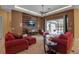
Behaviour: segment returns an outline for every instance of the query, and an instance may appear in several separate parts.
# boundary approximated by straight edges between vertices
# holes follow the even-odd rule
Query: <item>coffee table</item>
[[[52,49],[52,46],[56,46],[58,44],[54,42],[52,42],[48,39],[51,37],[53,38],[54,36],[50,34],[46,35],[44,37],[44,47],[45,53],[51,53],[49,54],[54,53],[56,52]]]

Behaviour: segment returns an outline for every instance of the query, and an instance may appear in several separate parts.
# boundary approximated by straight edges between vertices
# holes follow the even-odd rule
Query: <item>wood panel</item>
[[[74,39],[73,46],[73,50],[77,53],[79,53],[79,9],[74,9]]]
[[[4,38],[0,39],[0,54],[4,54],[5,52],[5,34],[10,31],[10,23],[11,17],[8,17],[12,14],[11,13],[6,11],[2,9],[0,9],[0,16],[2,16],[3,22],[3,37]]]
[[[74,12],[74,29],[75,39],[77,39],[78,41],[79,37],[79,25],[78,27],[79,23],[79,9],[75,9]]]
[[[32,20],[33,17],[36,21],[37,23],[37,29],[36,27],[37,30],[43,27],[42,24],[43,24],[41,18],[41,17],[34,16],[29,14],[17,11],[13,10],[12,11],[12,19],[11,23],[12,21],[11,28],[13,32],[19,34],[23,34],[21,33],[25,30],[23,28],[19,26],[20,24],[21,23],[22,23],[28,20]]]
[[[22,22],[22,13],[17,11],[12,10],[12,15],[11,28],[13,33],[18,33],[16,34],[21,35],[22,33],[22,29],[20,25]]]
[[[37,23],[37,29],[43,28],[43,21],[42,17],[40,17],[34,16],[29,14],[23,13],[23,18],[22,16],[23,20],[22,21],[26,20],[30,20],[31,19],[32,21],[32,18],[36,19]]]

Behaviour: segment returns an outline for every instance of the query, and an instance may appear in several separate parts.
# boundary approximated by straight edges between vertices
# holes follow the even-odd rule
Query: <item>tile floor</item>
[[[43,37],[39,35],[33,37],[36,37],[37,41],[36,44],[29,46],[29,49],[27,50],[25,50],[21,52],[18,53],[21,54],[44,54],[44,50],[43,45],[44,47],[43,42]]]
[[[17,53],[20,54],[46,54],[44,53],[44,49],[43,45],[44,47],[43,41],[43,37],[39,35],[37,35],[33,37],[36,37],[37,41],[37,43],[33,45],[30,46],[28,50],[24,50],[24,51]],[[72,47],[73,53],[72,50],[70,54],[79,54],[79,40],[75,40],[74,42],[73,49]]]

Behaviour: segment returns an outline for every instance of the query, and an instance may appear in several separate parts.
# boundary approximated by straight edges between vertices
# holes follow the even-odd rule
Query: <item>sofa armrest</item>
[[[5,44],[6,47],[11,46],[22,44],[24,44],[29,45],[28,41],[24,39],[15,39],[17,40],[6,41]]]
[[[65,39],[53,39],[50,41],[55,42],[59,45],[67,45],[67,40]]]

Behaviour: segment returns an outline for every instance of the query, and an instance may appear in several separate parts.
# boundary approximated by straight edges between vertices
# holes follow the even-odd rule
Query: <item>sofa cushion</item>
[[[8,32],[5,36],[6,41],[10,40],[14,40],[15,38],[12,33]]]
[[[58,38],[63,39],[67,39],[67,37],[63,34],[62,34],[58,36],[60,37]]]
[[[14,46],[21,45],[25,43],[27,44],[28,43],[27,40],[23,39],[20,39],[16,40],[8,41],[5,43],[6,47],[10,47]]]
[[[12,54],[20,52],[24,50],[28,49],[29,45],[28,41],[24,39],[17,39],[19,40],[15,39],[17,40],[6,41],[5,44],[5,53],[10,54]]]

